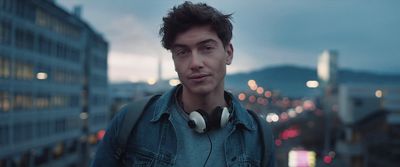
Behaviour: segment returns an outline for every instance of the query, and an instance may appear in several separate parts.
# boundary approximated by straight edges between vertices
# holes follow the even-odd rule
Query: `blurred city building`
[[[338,71],[339,71],[337,63],[338,59],[338,52],[335,50],[324,50],[322,54],[319,57],[317,67],[317,71],[318,77],[323,88],[324,87],[333,87],[337,85]]]
[[[69,13],[50,0],[0,0],[0,137],[0,167],[29,166],[58,166],[63,167],[86,166],[93,151],[93,147],[102,135],[109,119],[110,108],[108,93],[107,60],[108,44],[106,40],[84,21],[80,17],[81,8],[77,7],[73,13]]]
[[[337,117],[337,111],[336,107],[338,102],[337,102],[338,72],[339,71],[338,66],[338,52],[334,50],[325,50],[319,57],[317,67],[317,72],[320,84],[320,89],[323,93],[321,99],[322,104],[322,108],[325,114],[324,121],[324,155],[328,155],[329,152],[333,149],[332,143],[334,143],[332,139],[333,129],[334,124],[333,120]]]
[[[339,116],[342,123],[341,133],[338,139],[336,147],[337,152],[340,156],[346,166],[360,167],[373,166],[383,166],[388,167],[400,164],[399,158],[400,154],[400,86],[396,85],[351,84],[344,84],[339,87]]]
[[[160,80],[160,79],[156,81],[149,80],[148,82],[137,82],[133,83],[131,82],[111,83],[110,86],[110,92],[109,92],[111,99],[111,107],[112,117],[116,114],[121,107],[126,104],[133,101],[144,97],[153,95],[157,94],[161,94],[171,88],[171,87],[176,85],[180,83],[179,80],[175,79],[165,80]]]
[[[341,71],[338,67],[338,51],[332,50],[326,50],[319,56],[317,73],[319,81],[311,80],[306,82],[307,88],[314,90],[313,97],[306,93],[301,96],[287,96],[288,94],[282,94],[275,88],[267,88],[272,84],[265,84],[265,80],[271,80],[271,77],[263,77],[247,80],[247,88],[235,90],[234,93],[244,106],[255,111],[268,122],[272,125],[274,133],[278,166],[298,166],[298,163],[309,163],[303,166],[343,166],[361,167],[370,166],[395,166],[399,164],[400,148],[400,100],[400,89],[398,76],[392,76],[382,77],[377,75],[357,72]],[[307,151],[314,152],[311,157]],[[297,151],[302,154],[292,154]],[[310,157],[316,161],[309,161]],[[269,73],[266,69],[263,73]],[[311,76],[306,79],[313,79]],[[257,74],[252,76],[256,78]]]

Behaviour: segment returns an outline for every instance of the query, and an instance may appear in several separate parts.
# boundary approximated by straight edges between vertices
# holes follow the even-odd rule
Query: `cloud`
[[[141,23],[132,15],[126,15],[110,21],[110,22],[104,29],[104,33],[108,35],[109,40],[112,41],[111,45],[111,49],[120,52],[128,53],[138,55],[157,55],[161,54],[164,49],[162,48],[160,42],[156,39],[159,39],[155,32],[149,32],[147,28]]]
[[[291,64],[315,67],[318,55],[325,49],[337,49],[339,53],[339,67],[373,71],[388,72],[399,71],[398,63],[400,59],[397,53],[397,46],[400,40],[396,35],[400,33],[400,20],[398,6],[400,1],[368,2],[359,0],[351,1],[331,1],[315,0],[293,1],[268,1],[256,0],[251,3],[245,1],[211,0],[206,2],[225,13],[234,13],[233,17],[234,31],[233,42],[235,49],[235,56],[232,65],[228,66],[228,73],[254,70],[268,66],[283,64]],[[173,65],[168,53],[161,46],[159,41],[158,30],[162,18],[173,5],[181,3],[181,1],[112,1],[100,0],[95,3],[89,1],[75,0],[59,0],[59,2],[69,6],[80,3],[84,6],[83,16],[91,25],[108,39],[110,43],[110,61],[110,79],[116,78],[121,79],[129,74],[122,74],[132,68],[131,72],[136,72],[137,79],[142,80],[150,76],[156,76],[157,57],[161,55],[166,58],[164,65],[169,70],[164,70],[165,76],[174,76]],[[141,63],[132,67],[124,65],[125,61]],[[123,59],[118,62],[113,59]]]
[[[117,52],[111,52],[108,61],[109,70],[108,71],[109,79],[111,82],[130,81],[145,81],[149,79],[157,79],[158,69],[158,57],[154,57],[148,56],[129,54]],[[163,67],[162,76],[164,78],[176,78],[176,74],[174,70],[172,59],[167,56],[162,57],[163,62],[162,69]]]

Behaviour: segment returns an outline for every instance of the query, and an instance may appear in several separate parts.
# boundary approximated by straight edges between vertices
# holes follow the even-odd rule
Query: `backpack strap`
[[[145,110],[150,105],[162,95],[155,95],[153,96],[149,96],[135,101],[124,106],[128,111],[124,117],[116,138],[117,140],[114,157],[118,160],[122,160],[122,155],[125,153],[128,140],[130,134],[140,117]]]
[[[273,154],[273,149],[271,143],[274,142],[270,140],[274,139],[270,136],[272,136],[272,132],[265,121],[257,114],[253,111],[251,110],[247,110],[254,118],[256,120],[259,130],[260,132],[261,130],[261,135],[263,143],[263,155],[261,165],[263,167],[265,167],[272,163],[268,162],[270,161],[270,154]]]

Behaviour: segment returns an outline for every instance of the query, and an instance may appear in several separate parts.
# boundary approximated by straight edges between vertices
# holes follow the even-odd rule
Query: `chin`
[[[214,88],[209,82],[208,84],[200,85],[194,85],[188,84],[186,87],[186,89],[190,91],[192,93],[201,95],[205,95],[211,93],[214,89]]]

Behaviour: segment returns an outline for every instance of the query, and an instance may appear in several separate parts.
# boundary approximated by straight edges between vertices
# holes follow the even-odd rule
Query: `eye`
[[[175,49],[173,52],[174,55],[180,57],[181,57],[185,56],[189,53],[187,49],[181,49],[183,48],[179,49]]]
[[[213,51],[215,47],[211,45],[205,45],[200,48],[200,49],[202,52],[209,53]]]

